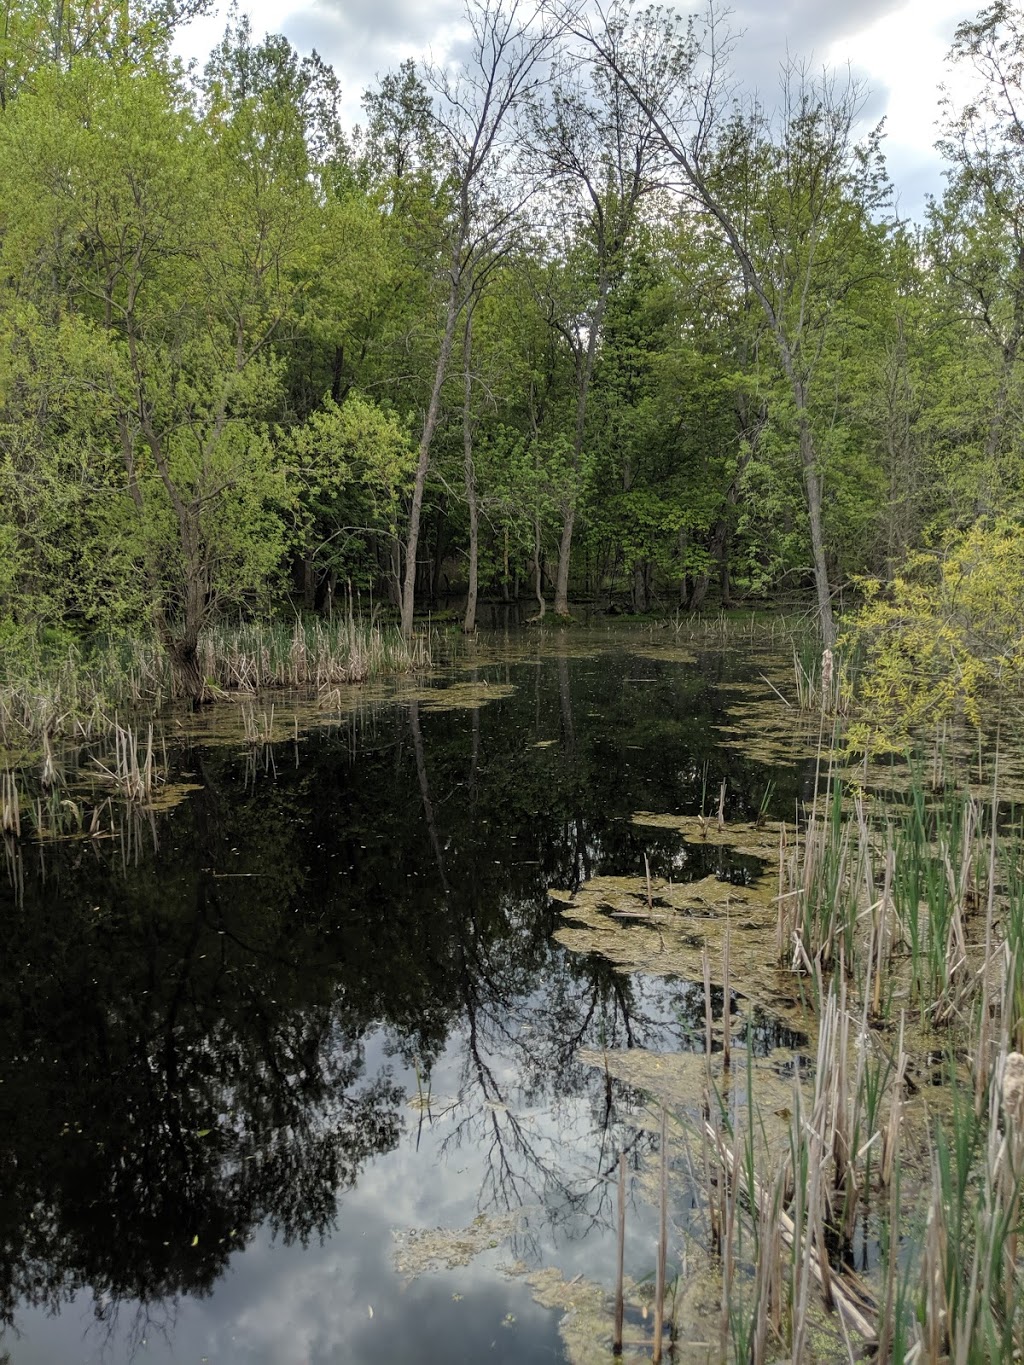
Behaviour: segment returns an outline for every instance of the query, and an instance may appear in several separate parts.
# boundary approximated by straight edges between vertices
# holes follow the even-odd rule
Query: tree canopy
[[[880,131],[864,124],[862,89],[787,57],[775,105],[735,92],[729,70],[735,40],[713,13],[704,27],[621,1],[591,22],[574,7],[468,0],[469,38],[461,62],[438,70],[409,61],[364,92],[365,125],[341,127],[336,76],[320,57],[234,20],[200,73],[169,55],[175,26],[199,7],[144,3],[50,9],[9,0],[0,42],[0,637],[6,647],[148,632],[168,651],[183,695],[203,697],[197,643],[219,615],[332,610],[339,590],[391,604],[409,635],[415,611],[455,586],[470,593],[463,625],[475,628],[477,595],[532,596],[564,616],[579,599],[646,612],[806,593],[829,645],[841,593],[870,579],[875,605],[901,602],[929,544],[967,564],[982,526],[1012,537],[1024,513],[1018,449],[1024,429],[1024,169],[1018,95],[1024,63],[1024,18],[1001,2],[958,28],[950,58],[975,75],[976,97],[946,114],[947,187],[919,227],[898,220]]]

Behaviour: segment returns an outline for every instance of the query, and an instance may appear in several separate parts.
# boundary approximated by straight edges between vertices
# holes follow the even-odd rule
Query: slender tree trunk
[[[390,605],[400,610],[402,603],[401,544],[399,537],[395,534],[390,536],[386,551],[388,562],[388,567],[386,573],[386,586],[388,598]]]
[[[452,351],[459,307],[458,290],[454,281],[449,290],[445,327],[437,360],[433,385],[419,445],[406,543],[406,560],[401,603],[401,633],[408,640],[412,635],[415,598],[417,555],[425,485],[430,465],[430,451],[439,416],[441,395]],[[454,256],[453,272],[457,268],[458,252]]]
[[[510,573],[509,550],[509,535],[507,525],[503,529],[503,565],[502,588],[502,601],[507,604],[510,600]]]
[[[535,571],[535,592],[538,603],[538,613],[537,620],[543,620],[546,610],[546,604],[543,592],[543,569],[541,555],[541,535],[540,518],[535,517],[535,553],[534,557]]]
[[[556,615],[566,618],[569,616],[568,597],[568,589],[572,542],[575,517],[575,500],[566,508],[559,550],[556,581],[554,610]]]
[[[568,591],[571,551],[578,492],[576,486],[581,468],[586,426],[586,415],[595,362],[598,339],[607,303],[610,282],[606,268],[600,278],[598,302],[591,319],[586,350],[582,356],[577,378],[577,397],[573,452],[573,483],[564,517],[557,571],[554,610],[556,615],[564,618],[569,616]]]
[[[822,501],[822,483],[817,464],[813,435],[805,412],[801,406],[800,415],[799,442],[806,494],[810,527],[815,581],[820,629],[824,647],[831,649],[835,646],[836,635],[831,603],[831,593],[824,547]]]
[[[303,575],[303,605],[306,610],[312,612],[315,608],[317,583],[315,566],[312,547],[307,547],[303,555],[302,565]]]
[[[464,334],[464,381],[463,414],[464,476],[469,519],[469,550],[467,603],[464,621],[464,632],[470,634],[475,633],[478,589],[479,522],[477,492],[473,454],[473,435],[471,405],[472,395],[472,376],[471,365],[473,312],[471,305],[467,307]]]

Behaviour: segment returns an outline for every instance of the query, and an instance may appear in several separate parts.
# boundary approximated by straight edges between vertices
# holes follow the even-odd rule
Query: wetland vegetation
[[[358,1361],[542,1360],[996,1362],[1024,1355],[1024,757],[1019,710],[1024,667],[1022,15],[1000,1],[956,29],[949,58],[971,93],[942,116],[947,185],[917,225],[902,220],[858,83],[785,61],[777,106],[736,94],[723,14],[688,23],[672,10],[467,0],[465,45],[449,66],[405,63],[365,91],[361,128],[343,128],[333,70],[235,15],[202,70],[172,56],[176,32],[207,4],[0,2],[0,941],[0,1353],[16,1365],[72,1360]]]
[[[168,712],[128,769],[152,779],[128,791],[82,738],[53,748],[49,776],[21,774],[21,831],[8,827],[0,1085],[5,1131],[2,1309],[12,1361],[63,1360],[86,1325],[86,1358],[207,1354],[230,1360],[276,1360],[284,1339],[252,1305],[267,1292],[302,1321],[311,1360],[444,1359],[469,1344],[508,1359],[611,1360],[620,1298],[624,1357],[695,1360],[1008,1359],[1022,1331],[1016,1240],[1021,1204],[1022,836],[1015,805],[1020,759],[1004,735],[981,774],[952,749],[919,765],[849,755],[828,712],[800,710],[791,650],[759,624],[675,634],[627,626],[485,635],[414,678],[334,689],[330,706],[306,690]],[[436,1324],[433,1355],[418,1338],[421,1318]]]

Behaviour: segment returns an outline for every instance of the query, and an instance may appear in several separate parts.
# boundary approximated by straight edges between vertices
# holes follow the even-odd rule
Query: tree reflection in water
[[[470,712],[387,706],[258,764],[228,748],[184,747],[173,760],[201,789],[171,813],[106,841],[73,840],[40,849],[4,842],[10,882],[0,914],[0,1319],[16,1322],[19,1305],[56,1309],[80,1289],[92,1288],[101,1318],[129,1304],[144,1325],[183,1295],[209,1295],[233,1255],[265,1227],[289,1243],[327,1235],[344,1217],[344,1196],[370,1160],[398,1144],[410,1114],[392,1066],[415,1066],[426,1087],[439,1057],[456,1058],[459,1096],[439,1144],[442,1161],[470,1147],[483,1158],[479,1210],[525,1209],[519,1252],[551,1232],[580,1239],[612,1219],[610,1176],[619,1153],[651,1140],[636,1121],[643,1097],[578,1061],[579,1048],[665,1045],[664,998],[595,957],[572,957],[552,942],[548,885],[571,887],[594,872],[676,867],[676,836],[630,825],[634,809],[697,809],[705,762],[724,763],[710,746],[715,697],[699,673],[644,664],[661,682],[630,690],[626,655],[574,662],[563,654],[529,667],[479,669],[479,681],[513,681],[517,693]],[[781,808],[792,802],[796,777],[729,760],[730,799],[755,810],[770,776]],[[369,1039],[383,1033],[394,1062],[367,1063]],[[691,988],[671,986],[681,1016],[696,1009]],[[686,1019],[671,1037],[686,1042]]]

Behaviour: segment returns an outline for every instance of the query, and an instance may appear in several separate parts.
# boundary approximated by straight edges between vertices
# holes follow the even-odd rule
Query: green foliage
[[[270,612],[300,593],[307,608],[326,604],[340,581],[395,599],[413,506],[422,495],[418,590],[464,576],[473,521],[483,592],[555,580],[554,561],[571,541],[572,591],[599,597],[630,589],[632,610],[704,601],[706,591],[762,595],[878,580],[865,619],[910,725],[944,668],[932,657],[928,685],[900,681],[882,655],[883,607],[927,618],[911,588],[942,584],[979,518],[979,547],[1024,513],[1024,316],[1021,140],[1004,90],[1021,72],[1021,24],[1010,7],[996,4],[959,30],[953,55],[977,74],[977,98],[945,124],[950,186],[919,233],[885,219],[888,192],[878,135],[852,141],[856,88],[808,79],[790,62],[778,111],[740,104],[697,148],[705,180],[686,201],[672,199],[650,128],[612,62],[638,35],[665,38],[653,17],[632,34],[624,18],[592,73],[553,60],[551,86],[531,90],[529,117],[548,178],[531,199],[510,161],[507,186],[473,180],[460,200],[451,172],[461,157],[457,111],[412,61],[383,76],[364,99],[365,126],[346,139],[339,124],[337,78],[321,59],[234,18],[199,76],[169,58],[175,23],[195,9],[161,0],[49,10],[21,0],[5,6],[0,49],[0,619],[7,642],[148,633],[184,668],[200,636],[225,612]],[[950,668],[940,706],[966,713],[1015,669],[974,668],[969,640]],[[451,343],[433,409],[428,476],[413,483],[444,337]],[[696,34],[666,55],[692,64]]]
[[[864,660],[858,690],[861,717],[850,730],[850,744],[863,749],[900,746],[917,726],[961,715],[977,726],[992,707],[1020,693],[1024,677],[1024,529],[1018,522],[981,520],[965,533],[947,537],[940,551],[915,551],[888,587],[877,581],[865,582],[866,602],[850,622],[845,644],[863,649]]]
[[[328,394],[319,408],[290,433],[289,444],[300,488],[297,532],[301,546],[319,558],[321,567],[372,586],[376,569],[366,560],[365,543],[376,533],[393,537],[398,533],[401,497],[410,486],[416,455],[408,428],[393,415],[354,392],[339,406]]]

